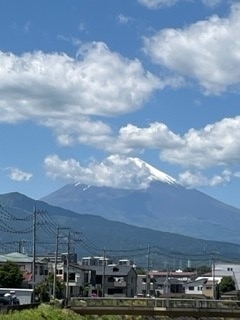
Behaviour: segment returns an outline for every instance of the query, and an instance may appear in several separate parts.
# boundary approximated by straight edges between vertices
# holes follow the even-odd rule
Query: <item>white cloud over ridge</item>
[[[77,161],[73,159],[62,160],[56,155],[51,155],[46,157],[44,162],[48,176],[54,179],[61,179],[73,183],[77,183],[77,182],[89,185],[102,186],[107,186],[115,188],[134,189],[142,189],[147,188],[151,180],[149,179],[150,173],[149,169],[145,166],[140,167],[136,165],[136,163],[133,158],[116,155],[111,155],[102,162],[98,163],[91,163],[88,167],[84,167]]]
[[[203,173],[198,171],[199,172],[194,173],[188,170],[179,175],[179,183],[184,186],[187,187],[193,188],[209,186],[213,187],[221,185],[225,185],[230,182],[232,175],[231,171],[227,170],[225,170],[220,174],[222,175],[215,175],[209,178],[205,175],[201,174]]]
[[[233,88],[239,91],[240,85],[240,42],[239,38],[240,24],[240,3],[232,5],[230,15],[226,18],[221,18],[216,15],[211,16],[208,20],[199,21],[187,27],[180,29],[165,29],[161,30],[151,37],[144,37],[144,50],[146,54],[150,55],[154,62],[170,70],[188,78],[193,79],[198,82],[206,94],[220,94],[229,88]]]
[[[56,155],[45,158],[45,166],[49,176],[53,178],[63,178],[72,182],[80,181],[87,184],[92,184],[92,181],[98,185],[135,189],[146,187],[149,182],[149,174],[148,170],[138,170],[130,155],[138,155],[147,150],[153,149],[159,151],[160,160],[188,169],[179,176],[179,181],[182,185],[194,187],[205,186],[215,186],[228,183],[234,177],[239,177],[239,172],[232,172],[227,169],[230,165],[239,163],[240,159],[240,116],[233,118],[226,118],[218,122],[206,126],[200,130],[191,129],[182,136],[173,133],[165,124],[159,123],[153,123],[145,128],[139,128],[130,124],[120,129],[119,135],[115,137],[110,133],[103,134],[98,137],[95,135],[85,137],[86,141],[81,140],[81,143],[91,144],[102,148],[109,152],[115,152],[116,154],[107,158],[99,164],[92,163],[88,166],[84,167],[75,159],[62,160]],[[204,170],[215,167],[223,168],[222,172],[211,177],[204,176]],[[189,169],[199,170],[195,173]]]
[[[182,167],[189,167],[203,169],[209,168],[216,165],[221,166],[226,166],[240,161],[240,116],[233,118],[226,118],[216,123],[210,124],[199,130],[191,129],[183,135],[176,134],[168,128],[165,124],[156,122],[151,124],[147,127],[142,128],[129,124],[121,128],[117,137],[107,137],[104,146],[105,150],[112,151],[123,154],[144,152],[145,150],[152,149],[159,151],[161,160],[169,163],[178,165]]]

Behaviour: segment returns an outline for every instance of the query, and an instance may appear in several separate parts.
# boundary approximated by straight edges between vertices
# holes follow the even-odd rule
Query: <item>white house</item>
[[[206,278],[200,278],[202,279],[197,279],[193,281],[189,282],[188,282],[185,284],[184,285],[185,290],[185,294],[196,295],[202,295],[203,289],[203,285],[207,283],[208,279]]]
[[[217,286],[220,282],[222,278],[223,277],[214,277],[214,278],[210,276],[210,277],[205,276],[203,277],[199,277],[194,280],[195,281],[188,282],[185,284],[184,285],[185,290],[185,294],[194,295],[203,295],[207,297],[214,298],[216,298],[216,290]]]

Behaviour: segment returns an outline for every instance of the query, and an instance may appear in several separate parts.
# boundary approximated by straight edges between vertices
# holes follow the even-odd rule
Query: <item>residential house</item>
[[[156,280],[147,276],[146,274],[142,275],[137,275],[137,296],[142,297],[151,296],[155,296],[157,287],[156,282]]]
[[[82,296],[91,296],[91,284],[95,282],[95,271],[89,270],[85,270],[84,267],[76,263],[69,263],[63,262],[58,262],[56,269],[56,275],[57,279],[65,283],[66,291],[66,295],[71,297]],[[51,263],[51,267],[50,271],[53,275],[55,271],[55,263]]]
[[[196,272],[185,272],[181,270],[178,270],[174,271],[153,271],[149,272],[149,276],[152,281],[154,280],[155,284],[155,296],[158,297],[162,295],[167,295],[172,294],[170,295],[180,294],[184,293],[184,284],[196,277]]]
[[[113,264],[115,265],[97,266],[80,266],[86,270],[95,271],[96,274],[95,283],[91,283],[92,289],[92,295],[100,296],[113,297],[135,297],[137,290],[137,274],[135,269],[131,266],[123,266]]]
[[[190,295],[195,295],[199,296],[203,295],[203,286],[207,283],[208,279],[206,278],[202,278],[198,279],[195,280],[191,281],[190,281],[184,284],[185,294]]]
[[[33,261],[33,257],[28,256],[28,255],[17,252],[14,252],[6,254],[1,254],[0,257],[0,266],[8,261],[10,261],[16,263],[19,267],[23,274],[24,279],[23,286],[26,288],[32,288],[32,277]],[[45,259],[39,260],[38,257],[35,261],[35,284],[39,283],[39,282],[43,281],[48,273],[48,263]]]
[[[155,295],[156,297],[160,297],[162,295],[175,295],[184,293],[184,289],[183,282],[177,279],[176,279],[168,277],[166,279],[160,278],[161,279],[156,279],[156,286]]]
[[[211,298],[217,298],[218,296],[218,286],[222,278],[220,277],[212,277],[202,276],[204,277],[199,277],[197,278],[193,281],[187,282],[184,286],[185,290],[185,294],[189,295],[193,295],[195,296],[197,295],[206,297]]]

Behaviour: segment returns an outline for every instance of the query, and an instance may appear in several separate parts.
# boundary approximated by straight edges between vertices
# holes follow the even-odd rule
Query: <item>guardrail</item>
[[[190,316],[195,317],[201,315],[201,317],[228,317],[240,319],[240,301],[220,300],[214,300],[186,299],[164,298],[114,298],[72,298],[70,304],[70,308],[77,313],[82,314],[95,314],[134,315],[162,315],[175,317],[182,316]]]
[[[21,311],[21,310],[37,308],[39,305],[39,303],[33,303],[31,304],[9,305],[0,305],[0,313],[8,313],[14,311]]]

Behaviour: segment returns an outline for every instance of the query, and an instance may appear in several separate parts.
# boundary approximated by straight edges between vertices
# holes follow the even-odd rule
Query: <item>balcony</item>
[[[123,288],[127,286],[127,285],[126,281],[114,281],[114,287],[117,288]]]

